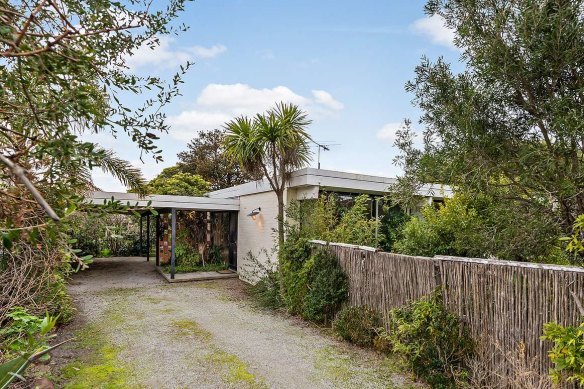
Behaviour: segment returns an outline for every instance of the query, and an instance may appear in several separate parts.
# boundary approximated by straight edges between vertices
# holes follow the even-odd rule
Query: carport
[[[161,217],[170,217],[170,278],[175,279],[176,249],[177,211],[196,211],[201,212],[226,214],[228,218],[228,259],[230,268],[237,268],[237,235],[239,203],[239,199],[228,199],[201,197],[162,195],[150,195],[142,197],[134,193],[106,192],[99,191],[93,193],[88,200],[93,204],[101,205],[109,201],[118,201],[123,204],[127,203],[136,208],[144,208],[140,220],[140,246],[142,250],[143,230],[144,223],[146,228],[146,261],[150,260],[151,239],[150,234],[151,223],[155,222],[156,266],[160,266]],[[151,215],[150,209],[155,209],[158,215]]]

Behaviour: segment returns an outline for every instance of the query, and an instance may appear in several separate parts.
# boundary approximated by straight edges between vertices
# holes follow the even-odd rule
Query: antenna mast
[[[339,145],[338,143],[334,143],[324,144],[319,143],[313,140],[312,142],[316,145],[318,149],[317,154],[317,165],[319,170],[321,167],[320,160],[321,150],[321,148],[323,152],[326,151],[330,151],[330,146],[334,146]]]
[[[317,159],[318,163],[318,169],[322,168],[321,167],[320,161],[320,157],[321,147],[323,151],[330,151],[330,149],[325,145],[317,144],[318,148],[318,155]]]

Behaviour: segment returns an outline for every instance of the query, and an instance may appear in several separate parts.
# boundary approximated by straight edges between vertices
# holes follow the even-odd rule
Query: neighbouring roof
[[[288,188],[297,188],[317,186],[324,190],[358,193],[381,194],[387,193],[389,187],[396,182],[395,178],[376,176],[329,170],[310,168],[305,168],[291,173],[291,177]],[[210,198],[222,198],[227,199],[254,194],[271,191],[268,181],[266,179],[258,181],[251,182],[211,192],[207,194]],[[422,197],[444,198],[452,196],[452,191],[450,187],[444,185],[434,184],[426,184],[419,189],[418,195]]]

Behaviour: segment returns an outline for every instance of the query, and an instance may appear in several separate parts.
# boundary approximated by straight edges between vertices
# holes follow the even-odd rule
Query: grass
[[[204,361],[210,364],[223,372],[222,379],[229,384],[242,384],[251,389],[263,389],[267,387],[263,379],[258,379],[255,375],[250,372],[247,364],[241,360],[235,355],[216,348],[211,353],[204,358]]]
[[[65,380],[63,387],[67,389],[98,388],[107,389],[122,388],[141,388],[141,386],[134,383],[136,377],[133,370],[119,360],[119,353],[123,350],[105,339],[103,332],[95,325],[87,325],[77,332],[75,343],[77,347],[85,348],[85,356],[73,361],[62,368],[60,374],[61,378]]]
[[[138,389],[144,387],[136,383],[137,377],[133,368],[120,360],[119,355],[124,349],[108,341],[106,327],[121,326],[127,319],[127,305],[122,302],[111,306],[104,314],[103,318],[100,322],[87,324],[76,332],[72,347],[83,350],[82,355],[65,366],[60,371],[60,379],[64,381],[58,386],[68,389],[97,388],[103,389],[126,388]],[[118,289],[108,291],[107,295],[113,298],[128,296],[136,291],[131,289]]]
[[[204,329],[195,321],[191,320],[184,319],[182,320],[176,320],[171,323],[171,325],[175,331],[175,336],[178,337],[190,336],[194,336],[201,340],[209,342],[212,338],[212,333]]]
[[[185,319],[174,320],[171,325],[175,331],[175,337],[193,336],[204,342],[211,352],[202,358],[202,362],[208,365],[222,374],[222,379],[225,383],[242,385],[250,389],[262,389],[267,388],[263,379],[258,379],[254,374],[249,371],[249,366],[235,355],[227,352],[219,348],[212,343],[213,336],[212,333],[204,329],[200,324],[193,320]]]
[[[374,383],[381,387],[401,389],[408,388],[417,388],[406,382],[395,382],[394,378],[401,377],[404,372],[403,367],[391,358],[386,358],[380,363],[372,361],[362,365],[355,360],[356,355],[348,350],[344,350],[334,346],[327,346],[317,350],[315,357],[315,369],[320,372],[326,380],[329,380],[335,384],[341,386],[351,383],[351,387],[360,387],[364,383]],[[403,379],[397,379],[397,381],[403,381]]]

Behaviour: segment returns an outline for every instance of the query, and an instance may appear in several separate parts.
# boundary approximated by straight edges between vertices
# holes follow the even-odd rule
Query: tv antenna
[[[335,143],[322,143],[322,144],[315,141],[312,142],[317,146],[318,149],[317,154],[317,165],[319,170],[321,167],[320,160],[321,148],[323,152],[326,151],[330,151],[330,146],[336,146],[341,144]]]

